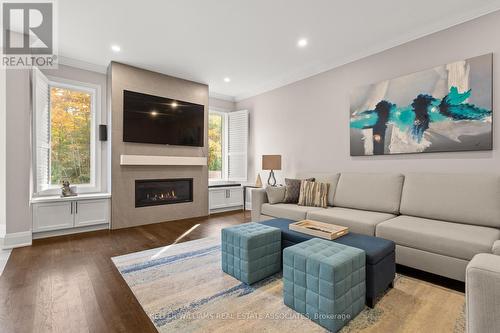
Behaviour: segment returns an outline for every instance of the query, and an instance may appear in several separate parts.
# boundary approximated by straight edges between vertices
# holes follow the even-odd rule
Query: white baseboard
[[[212,209],[209,212],[209,214],[213,214],[225,212],[240,210],[242,210],[243,206],[242,204],[241,206],[227,207],[226,208]]]
[[[110,229],[110,227],[109,223],[103,223],[105,224],[94,225],[75,228],[71,228],[58,230],[41,232],[33,233],[33,239],[39,239],[51,237],[81,233],[86,232],[102,230],[106,230]]]
[[[6,233],[3,243],[3,249],[10,249],[32,245],[32,233],[30,229],[29,231],[13,233]]]

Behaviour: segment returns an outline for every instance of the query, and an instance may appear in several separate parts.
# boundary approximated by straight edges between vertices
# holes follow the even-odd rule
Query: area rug
[[[159,332],[222,332],[226,331],[243,332],[326,332],[323,328],[285,306],[282,297],[282,281],[280,273],[251,286],[245,284],[222,272],[220,265],[220,240],[216,237],[197,240],[111,258],[115,265],[145,311]],[[367,308],[340,331],[344,333],[363,332],[464,332],[464,294],[405,276],[397,275],[394,288],[389,290],[377,304],[374,309]]]

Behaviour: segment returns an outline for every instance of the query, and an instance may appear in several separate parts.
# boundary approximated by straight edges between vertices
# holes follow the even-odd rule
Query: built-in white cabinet
[[[109,223],[109,200],[85,200],[81,201],[75,201],[74,222],[75,227],[86,226],[100,224]]]
[[[38,232],[56,230],[70,228],[74,227],[73,202],[55,202],[53,203],[41,203],[33,205],[33,232]]]
[[[32,203],[33,215],[33,233],[41,233],[72,229],[76,232],[85,227],[98,226],[109,227],[110,219],[110,199],[94,197],[90,196],[81,198],[38,199]]]
[[[211,212],[217,211],[226,210],[240,209],[243,205],[243,188],[240,186],[236,187],[219,187],[209,188],[209,208]]]

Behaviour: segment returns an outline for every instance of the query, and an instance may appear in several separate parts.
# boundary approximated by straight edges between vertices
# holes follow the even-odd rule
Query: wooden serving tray
[[[349,232],[349,228],[347,227],[330,224],[312,220],[304,220],[289,224],[289,229],[295,231],[302,233],[311,235],[317,237],[326,239],[331,240],[338,238],[345,235]]]

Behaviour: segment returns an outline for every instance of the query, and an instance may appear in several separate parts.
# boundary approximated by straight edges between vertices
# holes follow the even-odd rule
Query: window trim
[[[102,148],[97,136],[99,132],[98,127],[101,122],[102,113],[101,106],[101,85],[83,82],[52,76],[46,75],[49,87],[49,109],[50,107],[50,88],[57,87],[87,92],[91,95],[91,108],[92,112],[91,123],[90,143],[91,159],[91,182],[88,184],[75,185],[79,194],[86,193],[99,193],[102,189],[102,170],[101,158]],[[48,189],[37,192],[35,185],[33,197],[40,197],[60,194],[61,185],[58,184],[54,185],[49,184]],[[33,170],[37,170],[36,158],[33,158]],[[36,124],[33,130],[36,131]]]
[[[222,145],[222,178],[209,178],[209,182],[215,183],[220,182],[247,182],[248,180],[248,135],[246,139],[247,145],[244,156],[245,156],[245,177],[237,178],[230,178],[229,161],[230,157],[229,146],[229,125],[229,118],[233,115],[240,113],[244,113],[247,118],[247,126],[249,123],[249,112],[246,110],[231,111],[211,107],[209,110],[209,115],[212,113],[219,114],[223,116],[223,122]],[[246,134],[249,135],[249,132]]]
[[[222,118],[223,125],[222,123],[221,143],[222,147],[221,146],[222,154],[222,171],[221,169],[222,178],[209,178],[209,182],[215,182],[226,181],[228,180],[227,165],[228,162],[227,157],[227,120],[227,116],[228,112],[214,108],[209,108],[209,118],[211,113],[212,114],[220,115]],[[207,139],[210,141],[210,138]],[[208,123],[207,126],[208,128]]]

